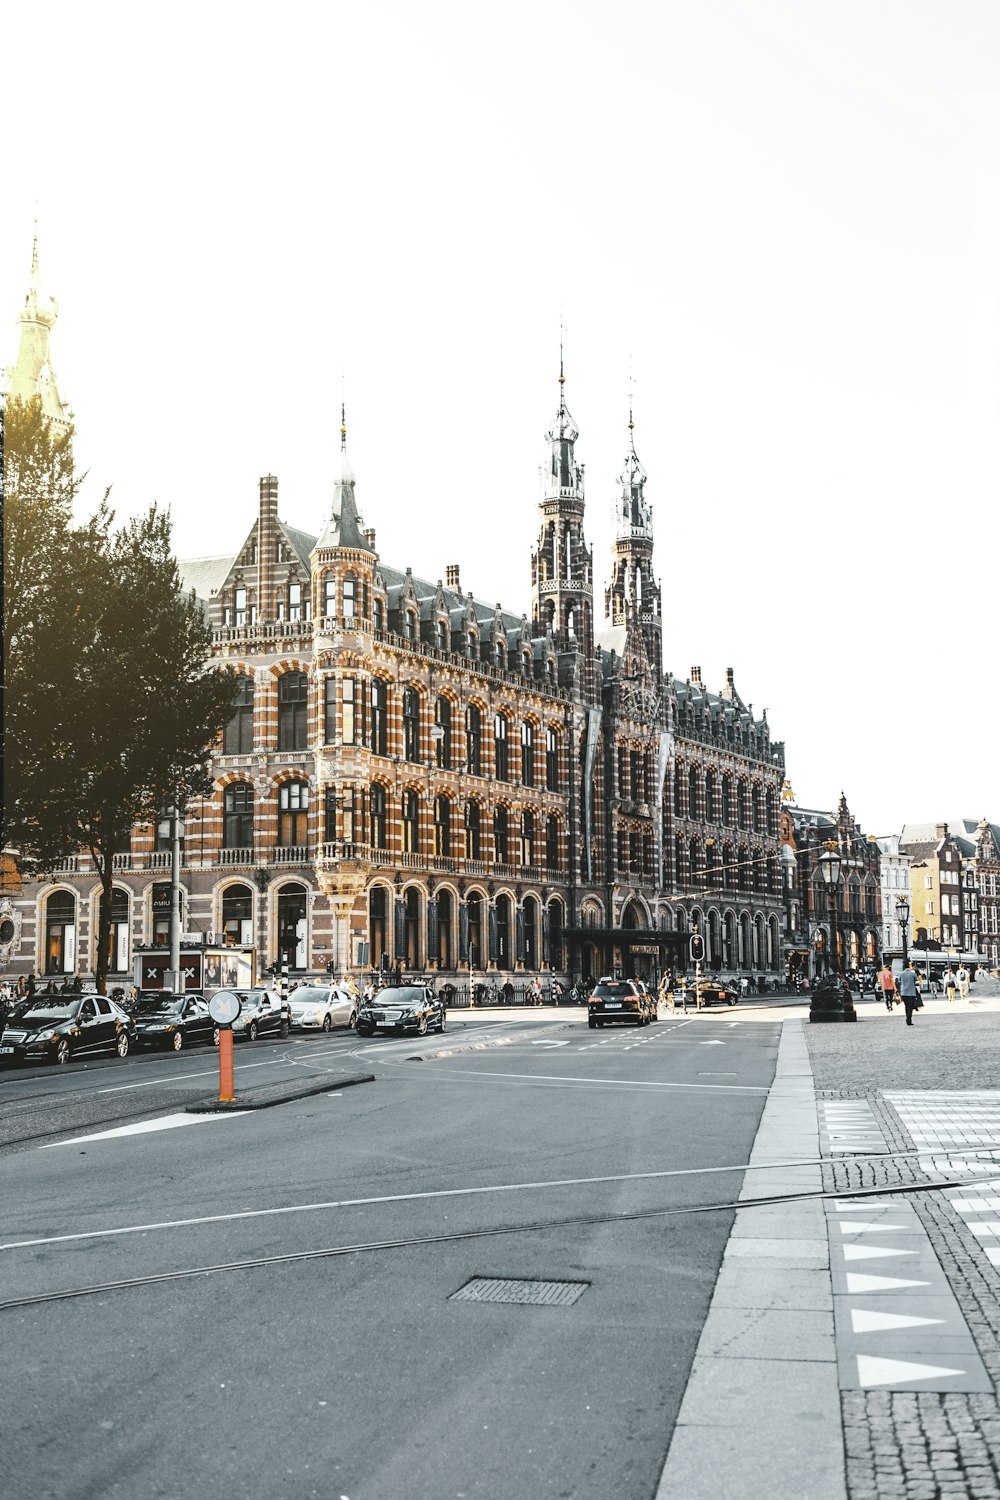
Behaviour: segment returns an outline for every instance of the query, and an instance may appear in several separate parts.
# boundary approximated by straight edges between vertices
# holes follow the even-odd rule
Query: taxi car
[[[443,1034],[446,1028],[446,1007],[443,1000],[424,985],[387,986],[370,1000],[365,1001],[357,1019],[357,1031],[359,1036],[369,1037],[377,1033],[401,1035],[411,1031],[423,1037],[432,1028]]]

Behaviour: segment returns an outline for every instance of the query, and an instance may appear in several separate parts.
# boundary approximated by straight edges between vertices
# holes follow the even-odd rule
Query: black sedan
[[[412,1032],[422,1036],[433,1028],[442,1034],[446,1028],[446,1008],[444,1002],[427,987],[420,985],[386,987],[363,1005],[357,1020],[357,1033],[364,1037],[380,1034],[401,1035]]]
[[[139,1045],[143,1047],[160,1047],[179,1052],[188,1044],[213,1042],[216,1029],[203,996],[176,996],[169,992],[152,998],[139,998],[133,1016]]]
[[[128,1055],[136,1040],[136,1030],[133,1020],[121,1007],[103,995],[86,994],[36,998],[26,1006],[21,1006],[9,1019],[0,1038],[0,1062],[21,1062],[32,1061],[66,1064],[74,1057],[94,1054],[104,1051],[116,1052],[122,1059]]]

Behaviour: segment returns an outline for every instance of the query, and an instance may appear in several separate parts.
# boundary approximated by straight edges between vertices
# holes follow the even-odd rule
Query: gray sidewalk
[[[820,1500],[847,1500],[828,1238],[822,1202],[817,1200],[738,1210],[657,1493],[657,1500],[717,1500],[720,1495]],[[759,1126],[741,1198],[821,1190],[821,1166],[773,1166],[769,1164],[819,1155],[818,1113],[801,1020],[790,1020],[783,1025],[774,1081]]]

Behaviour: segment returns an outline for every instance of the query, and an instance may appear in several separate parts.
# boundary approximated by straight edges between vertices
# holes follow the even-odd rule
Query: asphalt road
[[[664,1216],[662,1210],[734,1201],[743,1173],[705,1170],[745,1164],[773,1073],[779,1027],[726,1010],[666,1018],[648,1029],[588,1031],[583,1010],[453,1016],[445,1038],[370,1041],[334,1034],[237,1048],[237,1088],[331,1071],[331,1091],[265,1111],[217,1117],[184,1115],[183,1103],[212,1092],[217,1078],[212,1050],[7,1075],[0,1082],[0,1209],[5,1493],[6,1497],[182,1497],[213,1488],[252,1499],[442,1500],[652,1497],[733,1217],[729,1210]],[[475,1277],[571,1284],[572,1306],[455,1300]],[[375,1082],[337,1091],[337,1073],[374,1072]]]

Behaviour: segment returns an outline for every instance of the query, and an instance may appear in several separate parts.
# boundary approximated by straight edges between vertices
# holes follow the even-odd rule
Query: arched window
[[[252,849],[254,842],[254,791],[250,783],[238,782],[226,787],[224,794],[223,815],[223,847],[229,849]]]
[[[388,960],[387,934],[388,930],[387,915],[388,906],[386,889],[381,885],[372,886],[369,899],[369,938],[371,949],[371,962],[374,969],[381,970],[387,966]]]
[[[233,714],[224,731],[223,751],[224,755],[249,755],[253,749],[254,689],[254,678],[248,674],[240,674]]]
[[[693,765],[688,772],[688,817],[695,820],[698,816],[698,773]]]
[[[485,967],[485,954],[483,944],[482,898],[479,892],[474,891],[469,893],[466,905],[467,913],[468,959],[470,969],[477,967]]]
[[[520,859],[522,865],[531,866],[535,864],[535,824],[534,815],[531,810],[526,809],[522,812],[521,825],[521,836]]]
[[[402,824],[402,846],[403,852],[412,854],[418,852],[419,844],[419,800],[416,792],[411,789],[405,789],[402,794],[401,804]]]
[[[370,844],[373,848],[384,849],[388,848],[387,835],[386,794],[384,786],[376,783],[371,786],[369,801]]]
[[[548,949],[547,960],[553,970],[561,970],[563,963],[563,907],[561,902],[553,899],[548,908]],[[543,953],[543,961],[547,958]]]
[[[242,883],[226,887],[222,899],[222,925],[224,942],[231,945],[248,945],[254,943],[253,922],[253,896],[250,888]]]
[[[440,795],[435,798],[434,805],[434,828],[435,854],[440,858],[448,858],[451,854],[451,802],[449,798]]]
[[[75,917],[75,898],[71,892],[57,889],[48,898],[46,904],[46,956],[45,971],[49,974],[74,972],[76,964]]]
[[[558,870],[560,866],[559,851],[559,820],[555,814],[549,814],[546,823],[546,866],[551,871]]]
[[[718,815],[715,773],[711,770],[707,770],[705,780],[705,812],[706,822],[716,822]]]
[[[444,697],[438,697],[435,706],[435,729],[432,733],[435,740],[435,752],[437,766],[442,769],[450,769],[452,765],[452,706],[450,700]]]
[[[733,786],[731,776],[725,775],[722,781],[722,823],[731,827],[733,823]]]
[[[453,968],[452,955],[452,939],[454,903],[451,892],[441,888],[436,895],[437,907],[436,952],[431,956],[436,956],[439,970],[449,970]]]
[[[553,727],[549,726],[546,731],[546,758],[545,762],[546,790],[553,792],[559,792],[559,735]]]
[[[402,697],[403,742],[404,758],[410,762],[420,762],[420,698],[416,690],[410,687],[404,687]]]
[[[123,889],[115,887],[112,892],[110,916],[111,920],[108,949],[108,967],[112,972],[119,973],[129,972],[129,893]]]
[[[468,801],[465,808],[465,828],[466,858],[479,861],[481,857],[481,818],[479,802],[474,801]]]
[[[298,781],[287,781],[280,785],[279,796],[278,844],[283,847],[304,846],[308,843],[307,823],[308,817],[308,788],[305,783]]]
[[[412,610],[404,609],[401,616],[402,636],[408,640],[413,640],[416,635],[416,617]]]
[[[538,969],[538,904],[532,896],[524,900],[522,911],[523,932],[522,953],[522,961],[526,969],[533,970]]]
[[[495,907],[496,919],[496,962],[499,970],[510,970],[513,966],[513,958],[511,944],[511,901],[507,895],[503,894],[497,898]]]
[[[494,767],[496,779],[504,781],[509,781],[508,726],[505,716],[501,713],[497,713],[494,717]]]
[[[509,860],[509,815],[507,807],[501,804],[496,807],[494,814],[494,857],[497,863],[507,864]]]
[[[675,816],[679,817],[683,815],[683,779],[680,768],[678,766],[675,770],[673,780],[673,808]]]
[[[521,729],[521,784],[527,787],[533,787],[535,783],[535,768],[534,764],[535,746],[534,725],[528,720],[522,722]]]
[[[306,675],[301,672],[287,672],[278,679],[278,751],[300,751],[307,749],[308,719],[308,685]]]
[[[420,968],[420,894],[416,887],[411,886],[404,892],[403,901],[405,957],[406,966],[411,972]]]
[[[504,669],[506,665],[506,644],[502,637],[497,636],[494,643],[495,661],[497,666]]]
[[[371,726],[370,747],[373,753],[380,756],[387,756],[387,686],[385,680],[375,676],[371,682]]]
[[[470,774],[481,775],[482,714],[478,706],[471,704],[466,709],[466,771]]]
[[[278,950],[280,956],[287,956],[290,969],[303,970],[307,964],[307,892],[301,884],[291,884],[280,888],[278,895]]]

